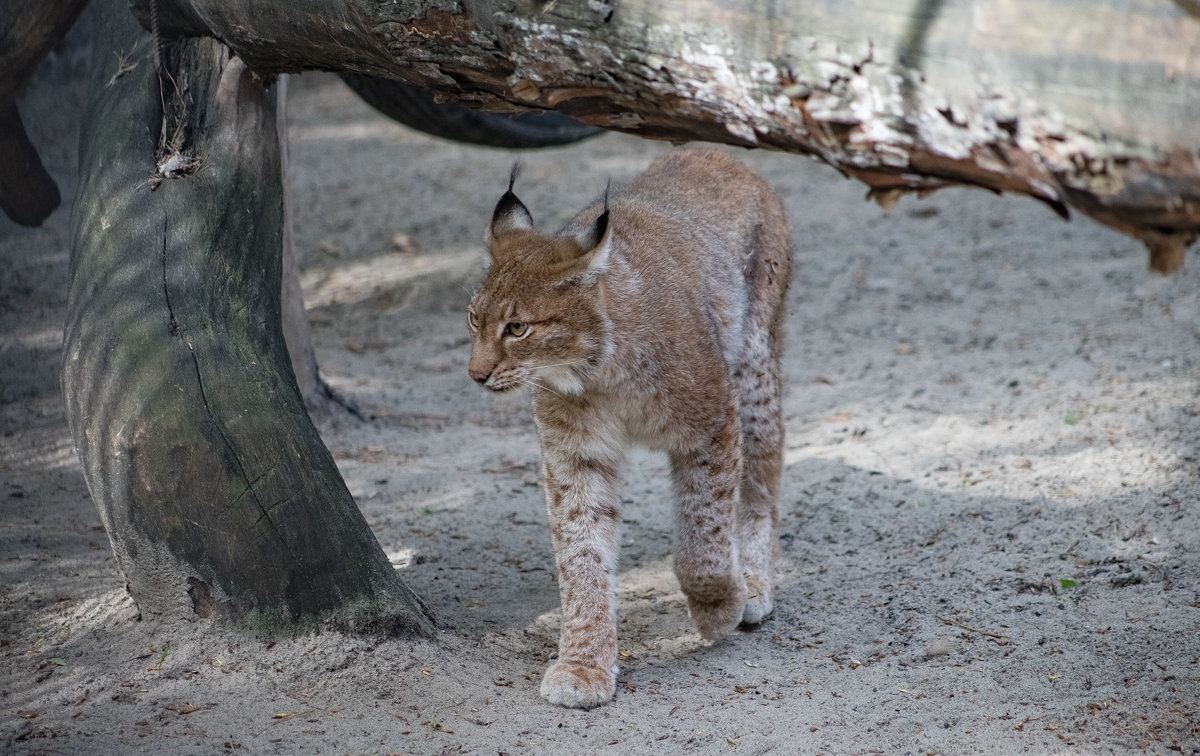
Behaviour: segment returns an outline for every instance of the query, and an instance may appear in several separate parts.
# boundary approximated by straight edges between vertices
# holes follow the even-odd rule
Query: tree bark
[[[403,586],[368,528],[304,409],[280,330],[282,199],[279,143],[272,97],[240,59],[215,40],[187,40],[163,48],[163,76],[155,74],[155,47],[119,0],[105,0],[98,24],[91,86],[96,95],[83,119],[62,382],[68,413],[88,484],[131,592],[143,615],[180,614],[227,619],[268,636],[326,623],[391,632],[431,630],[430,620],[416,598]]]
[[[164,33],[217,36],[260,73],[330,68],[401,80],[491,109],[555,108],[595,125],[656,138],[712,141],[812,154],[870,185],[870,195],[888,205],[902,193],[965,184],[1032,195],[1066,216],[1070,207],[1143,240],[1150,247],[1152,267],[1166,272],[1181,265],[1184,249],[1200,235],[1200,25],[1195,2],[1027,0],[917,1],[914,6],[883,0],[801,0],[767,4],[748,0],[682,0],[617,3],[610,0],[393,0],[312,0],[301,4],[272,0],[246,4],[220,0],[158,0]],[[148,19],[148,0],[133,0],[135,12]]]

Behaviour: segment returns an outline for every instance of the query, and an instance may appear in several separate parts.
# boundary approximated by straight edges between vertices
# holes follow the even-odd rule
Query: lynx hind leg
[[[731,404],[724,423],[714,438],[700,448],[671,454],[672,475],[677,495],[677,542],[675,554],[675,573],[688,600],[690,613],[702,637],[708,640],[716,640],[732,632],[741,621],[747,593],[738,557],[735,508],[740,480],[739,448],[740,438],[735,412]]]
[[[778,500],[782,463],[782,444],[783,436],[780,412],[778,372],[769,364],[762,369],[745,364],[736,376],[742,391],[742,428],[743,472],[737,516],[737,536],[741,565],[749,594],[741,619],[743,623],[752,625],[762,622],[773,609],[773,564],[778,535]]]
[[[754,237],[753,265],[748,267],[752,306],[750,310],[745,352],[734,377],[738,392],[742,440],[743,477],[737,517],[738,543],[749,595],[742,619],[744,623],[752,625],[763,621],[773,609],[773,562],[778,541],[779,493],[782,468],[783,431],[781,402],[780,365],[785,296],[790,277],[791,255],[789,232],[782,209],[777,202],[773,205],[774,217],[758,229]]]

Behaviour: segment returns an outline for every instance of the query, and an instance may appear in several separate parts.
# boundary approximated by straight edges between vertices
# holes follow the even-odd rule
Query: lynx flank
[[[617,669],[616,590],[621,495],[619,475],[627,446],[637,444],[668,453],[677,502],[674,568],[701,636],[718,640],[740,624],[759,624],[772,610],[772,564],[776,544],[782,439],[779,366],[785,293],[790,273],[790,235],[783,206],[767,184],[731,157],[714,151],[686,150],[663,156],[629,186],[612,188],[604,202],[585,209],[554,236],[536,233],[530,213],[509,188],[497,205],[486,236],[492,263],[467,312],[473,343],[468,374],[483,387],[499,392],[529,386],[542,448],[544,481],[562,608],[559,656],[542,677],[541,694],[554,704],[589,708],[612,699]]]

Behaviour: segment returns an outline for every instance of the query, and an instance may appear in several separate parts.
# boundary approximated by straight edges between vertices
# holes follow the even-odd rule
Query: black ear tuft
[[[609,193],[611,185],[610,178],[603,196],[603,212],[590,227],[575,237],[577,243],[583,252],[589,252],[597,248],[605,239],[610,219],[609,204]]]
[[[501,232],[513,230],[533,230],[533,221],[531,215],[526,207],[516,196],[513,192],[513,187],[519,172],[519,162],[515,162],[511,171],[508,189],[498,202],[495,208],[489,230],[489,234],[493,238]]]

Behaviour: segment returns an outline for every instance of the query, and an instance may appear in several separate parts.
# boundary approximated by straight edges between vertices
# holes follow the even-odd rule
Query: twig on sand
[[[939,615],[935,614],[935,618],[948,625],[952,625],[968,631],[977,633],[989,637],[1000,639],[1005,639],[1009,636],[973,627],[952,619],[943,617]]]

